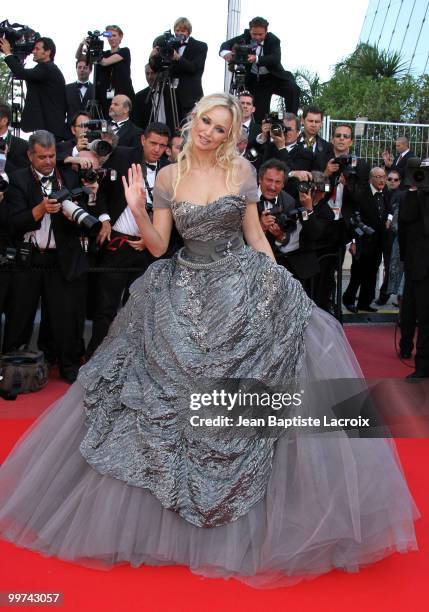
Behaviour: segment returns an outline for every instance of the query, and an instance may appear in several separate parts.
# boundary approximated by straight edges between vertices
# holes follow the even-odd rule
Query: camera
[[[245,44],[244,42],[240,44],[238,43],[233,46],[234,57],[233,58],[233,63],[237,65],[248,64],[248,55],[252,55],[256,52],[257,44],[255,43]]]
[[[429,192],[429,161],[427,160],[421,161],[420,158],[415,157],[408,160],[405,173],[404,184],[409,186],[413,186],[422,191]]]
[[[117,181],[117,170],[110,168],[101,168],[97,169],[89,168],[87,169],[79,168],[78,173],[80,179],[92,184],[96,182],[105,178],[111,181]]]
[[[100,62],[103,57],[104,42],[101,37],[111,38],[111,32],[101,32],[96,30],[92,32],[88,30],[88,35],[85,41],[85,47],[81,50],[87,59],[87,63],[96,63]]]
[[[372,236],[375,232],[373,228],[367,225],[362,221],[361,216],[359,211],[354,211],[354,212],[350,219],[350,224],[353,229],[355,234],[360,237],[364,236],[364,235],[368,236]]]
[[[11,24],[7,19],[0,23],[0,37],[4,37],[10,44],[13,55],[17,56],[22,63],[28,55],[32,52],[36,41],[40,38],[40,34],[27,26],[16,23]]]
[[[101,139],[102,133],[107,133],[108,125],[106,120],[97,119],[93,119],[80,123],[79,127],[86,129],[85,136],[89,143],[97,139]]]
[[[102,225],[98,218],[91,215],[83,208],[74,202],[73,200],[86,200],[91,191],[89,188],[84,187],[71,190],[64,188],[58,191],[51,193],[50,198],[55,199],[60,203],[64,214],[69,220],[75,223],[82,228],[87,235],[94,236],[98,233]]]
[[[330,193],[330,185],[329,181],[298,181],[297,186],[298,192],[303,193],[308,193],[314,191],[325,193]]]
[[[264,202],[258,202],[257,206],[258,208],[258,213],[262,214],[264,211],[275,217],[277,225],[279,226],[282,231],[290,233],[296,229],[296,224],[299,218],[299,213],[306,209],[302,208],[293,209],[286,212],[284,210],[281,206],[273,206],[272,208],[266,209],[264,207]]]
[[[271,112],[265,116],[264,119],[265,122],[270,124],[270,131],[273,135],[277,136],[281,136],[286,130],[286,129],[282,121],[279,117],[279,112]]]
[[[179,50],[185,40],[185,35],[183,34],[175,35],[169,30],[156,38],[153,44],[153,46],[158,48],[158,56],[154,56],[151,58],[150,65],[154,71],[167,68],[172,64],[174,52]]]
[[[16,248],[12,247],[6,247],[3,252],[0,253],[0,266],[9,266],[15,264],[23,265],[24,266],[29,267],[31,262],[31,251],[32,247],[31,243],[27,242],[19,242],[16,244]]]
[[[343,174],[349,188],[353,188],[358,181],[357,168],[357,158],[354,156],[342,156],[334,158],[334,163],[339,165],[339,169],[336,174]]]

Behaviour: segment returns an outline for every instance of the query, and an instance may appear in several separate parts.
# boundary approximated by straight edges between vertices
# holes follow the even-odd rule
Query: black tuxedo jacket
[[[179,83],[176,92],[178,102],[183,110],[188,111],[192,109],[194,105],[203,95],[202,80],[208,48],[206,43],[194,39],[190,36],[185,49],[180,59],[172,62],[170,73],[173,78],[179,78]]]
[[[401,246],[401,258],[404,262],[405,269],[413,280],[421,280],[426,277],[429,271],[429,195],[418,191],[407,191],[404,199],[401,203],[399,209],[399,238]]]
[[[25,233],[41,228],[41,221],[35,221],[31,210],[43,200],[43,196],[40,183],[34,176],[30,167],[19,169],[10,176],[10,184],[6,199],[8,226],[11,234],[15,239],[22,240]],[[67,218],[60,212],[51,216],[52,229],[55,240],[60,269],[65,279],[71,281],[81,276],[88,268],[88,263],[80,241],[80,231],[78,226]],[[60,173],[63,186],[73,189],[80,186],[77,173],[69,169],[62,169]]]
[[[316,146],[313,152],[313,170],[324,171],[329,160],[335,157],[332,145],[321,137],[317,135],[316,138]],[[298,139],[299,144],[303,145],[304,141],[304,136],[302,133]]]
[[[309,279],[320,271],[320,268],[316,252],[317,246],[317,242],[322,236],[334,218],[334,214],[327,203],[322,201],[313,209],[313,213],[309,216],[307,220],[301,222],[302,228],[299,238],[299,248],[293,251],[283,254],[274,246],[275,238],[267,231],[267,237],[273,248],[277,261],[281,264],[283,260],[287,260],[288,267],[291,269],[296,277],[302,280]],[[279,195],[277,201],[277,205],[282,207],[285,213],[297,208],[296,200],[282,190]]]
[[[117,132],[117,135],[119,139],[118,144],[119,146],[128,147],[141,147],[141,130],[134,125],[130,120],[129,120],[122,124]]]
[[[30,165],[29,159],[27,154],[28,144],[25,140],[10,134],[7,139],[8,150],[6,160],[5,172],[9,175],[13,172],[20,168],[26,167]]]
[[[82,100],[80,94],[80,90],[76,81],[66,85],[67,114],[67,120],[70,125],[71,120],[76,113],[81,110],[85,110],[89,101],[94,98],[94,85],[89,82],[86,92]]]
[[[261,133],[262,129],[260,124],[256,122],[253,116],[252,117],[249,125],[248,134],[248,142],[247,149],[254,145],[256,141],[256,137]]]
[[[41,129],[47,130],[54,134],[57,139],[62,139],[66,132],[66,104],[65,81],[63,75],[54,62],[40,62],[33,68],[25,69],[16,56],[9,55],[4,60],[15,77],[25,80],[27,84],[27,94],[22,116],[21,127],[26,133]]]
[[[272,33],[268,32],[264,41],[263,50],[263,55],[259,57],[257,66],[264,67],[274,76],[283,80],[294,80],[292,74],[284,69],[281,63],[281,52],[280,39]],[[251,41],[250,30],[246,29],[244,33],[229,40],[223,43],[220,48],[220,51],[232,50],[235,44],[250,44]],[[252,64],[246,64],[246,73],[250,75]]]
[[[136,93],[130,118],[134,125],[144,131],[148,125],[150,121],[152,110],[152,99],[148,97],[150,90],[150,86]],[[170,129],[172,131],[177,128],[174,123],[169,92],[168,88],[165,88],[163,96],[164,98],[164,106],[166,117],[166,123]]]
[[[409,158],[416,157],[416,154],[409,150],[402,158],[398,154],[394,159],[391,167],[387,171],[392,170],[396,170],[400,173],[402,180],[405,174],[407,163]]]

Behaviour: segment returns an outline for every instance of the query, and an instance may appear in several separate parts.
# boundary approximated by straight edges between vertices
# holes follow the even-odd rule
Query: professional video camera
[[[410,186],[415,186],[419,190],[429,192],[429,160],[425,160],[421,161],[420,158],[415,157],[408,159],[404,180],[404,184]]]
[[[61,204],[63,214],[71,221],[80,226],[88,236],[93,236],[97,235],[102,225],[98,218],[91,215],[83,208],[73,200],[84,202],[87,203],[87,196],[91,194],[91,190],[86,187],[71,190],[64,188],[50,194],[50,198],[57,200],[57,202]]]
[[[330,193],[330,184],[328,180],[325,181],[299,181],[297,184],[297,188],[299,192],[304,193],[308,193],[314,191],[325,193]]]
[[[22,63],[28,55],[32,52],[36,41],[40,38],[40,34],[27,26],[16,23],[11,24],[7,19],[0,23],[0,37],[6,38],[10,44],[13,55],[17,56]]]
[[[179,49],[183,44],[186,38],[184,34],[175,35],[169,30],[156,38],[153,44],[153,46],[158,48],[158,56],[154,56],[154,61],[150,63],[153,70],[160,70],[168,68],[171,64],[173,60],[174,52],[179,50]]]
[[[264,118],[265,122],[270,124],[270,131],[273,135],[277,136],[281,136],[286,130],[286,129],[282,121],[279,117],[279,112],[269,112]]]
[[[234,45],[232,49],[234,53],[232,63],[237,65],[248,64],[248,56],[254,54],[258,45],[255,43],[245,44],[244,41],[242,43],[238,43]]]
[[[359,211],[355,211],[350,218],[350,224],[353,229],[354,233],[359,237],[365,236],[371,236],[376,232],[373,228],[367,225],[362,221],[361,216]]]
[[[100,180],[100,181],[106,178],[111,181],[117,181],[117,170],[110,168],[101,168],[97,169],[89,168],[87,169],[79,168],[78,173],[80,179],[92,184]]]
[[[103,53],[104,45],[103,37],[107,38],[111,38],[111,32],[102,31],[95,30],[94,32],[88,31],[88,35],[85,40],[85,44],[82,49],[82,53],[86,56],[87,62],[91,64],[100,62],[103,57]]]

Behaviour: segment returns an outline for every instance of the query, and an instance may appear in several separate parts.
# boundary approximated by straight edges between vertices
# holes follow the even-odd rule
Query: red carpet
[[[429,441],[425,439],[398,440],[397,444],[408,482],[422,516],[416,525],[420,551],[403,555],[396,554],[355,574],[333,572],[309,582],[301,583],[293,587],[274,590],[255,590],[236,582],[198,578],[184,568],[121,567],[105,572],[87,569],[19,549],[0,541],[0,592],[60,592],[64,594],[64,605],[59,609],[87,612],[128,612],[141,611],[184,612],[298,610],[324,612],[369,610],[374,612],[423,611],[428,609],[429,583],[429,480],[427,467],[429,463]],[[367,378],[402,377],[411,371],[396,358],[393,345],[393,326],[356,326],[345,329]],[[1,402],[0,461],[6,455],[18,437],[29,425],[35,416],[66,389],[66,385],[57,380],[52,380],[45,391],[34,395],[21,397],[15,402]]]

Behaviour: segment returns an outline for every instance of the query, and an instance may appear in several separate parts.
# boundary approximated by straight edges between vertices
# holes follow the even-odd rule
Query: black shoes
[[[344,306],[349,312],[354,313],[356,314],[358,311],[357,307],[353,304],[349,304],[343,299],[343,304]]]
[[[357,308],[359,312],[365,312],[374,313],[378,312],[378,310],[368,305],[369,306],[358,306],[358,308]]]
[[[390,296],[387,297],[381,296],[375,301],[375,304],[378,306],[382,306],[386,305],[388,301]]]
[[[417,370],[406,376],[406,379],[412,380],[413,379],[424,379],[429,378],[429,375],[423,373]]]

